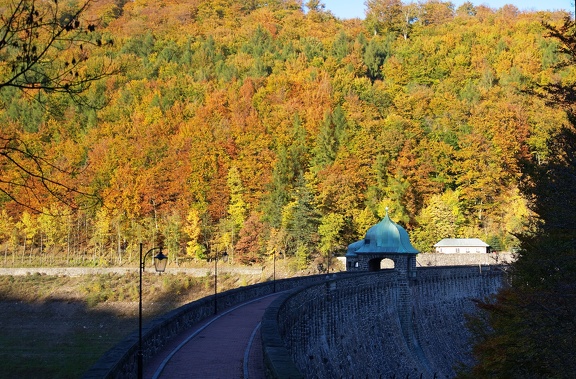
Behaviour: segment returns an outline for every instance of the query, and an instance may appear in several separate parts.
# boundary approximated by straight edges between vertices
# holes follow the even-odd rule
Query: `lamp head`
[[[164,272],[168,261],[168,257],[162,253],[162,248],[161,246],[159,253],[155,256],[154,257],[154,264],[156,272],[160,273]]]

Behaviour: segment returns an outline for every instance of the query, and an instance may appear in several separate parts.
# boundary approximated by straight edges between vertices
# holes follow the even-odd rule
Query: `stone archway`
[[[383,270],[390,269],[394,269],[396,265],[395,261],[389,258],[385,258],[381,260],[380,265],[380,269]]]
[[[375,225],[368,229],[364,238],[349,245],[346,254],[347,266],[347,270],[352,271],[369,271],[373,272],[383,270],[394,270],[404,276],[415,277],[416,270],[415,257],[419,252],[411,245],[408,234],[404,228],[392,221],[386,212],[384,219]]]
[[[393,259],[389,258],[377,257],[379,258],[373,258],[368,261],[368,271],[377,271],[390,269],[394,269],[396,265],[395,261]]]

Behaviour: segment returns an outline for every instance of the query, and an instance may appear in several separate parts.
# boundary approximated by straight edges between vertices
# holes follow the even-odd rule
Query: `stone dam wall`
[[[197,323],[210,317],[215,314],[215,302],[218,312],[256,298],[277,292],[285,291],[327,280],[325,275],[298,277],[266,282],[239,288],[219,293],[216,300],[214,295],[203,298],[180,307],[157,318],[143,326],[142,335],[143,344],[142,348],[145,361],[153,356],[174,337],[184,332]],[[83,379],[126,379],[137,378],[138,331],[137,330],[108,351],[83,375]],[[343,273],[337,276],[349,276],[349,274]]]
[[[497,292],[505,283],[505,274],[500,266],[462,266],[448,267],[418,268],[416,279],[401,278],[395,271],[387,270],[351,277],[336,278],[323,283],[311,285],[277,299],[267,311],[262,322],[263,347],[268,376],[274,378],[454,378],[456,364],[471,364],[469,333],[466,327],[466,314],[475,312],[474,299],[482,299]]]
[[[467,330],[465,326],[465,313],[475,311],[472,299],[480,298],[496,292],[504,283],[505,276],[500,266],[486,266],[473,261],[474,266],[444,267],[418,267],[416,279],[401,279],[394,270],[385,270],[374,273],[345,273],[299,277],[261,283],[228,291],[218,294],[217,307],[219,311],[255,298],[276,292],[287,291],[269,307],[263,319],[261,328],[264,356],[269,378],[407,378],[435,378],[453,377],[455,362],[470,362]],[[143,327],[143,351],[145,359],[154,355],[173,337],[214,314],[215,297],[209,296],[183,306],[152,321]],[[82,378],[135,378],[137,373],[137,359],[138,335],[136,331],[102,356]]]

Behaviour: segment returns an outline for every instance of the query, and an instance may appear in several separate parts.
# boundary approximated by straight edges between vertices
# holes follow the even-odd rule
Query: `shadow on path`
[[[144,378],[176,379],[180,378],[219,379],[265,379],[259,329],[261,319],[266,309],[274,299],[278,297],[279,293],[253,300],[222,312],[207,320],[193,327],[166,346],[162,351],[149,361],[145,362],[144,373]]]

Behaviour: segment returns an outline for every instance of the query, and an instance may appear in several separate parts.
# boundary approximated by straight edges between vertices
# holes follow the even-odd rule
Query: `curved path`
[[[259,329],[261,320],[265,310],[280,293],[276,293],[260,298],[254,299],[248,302],[224,311],[196,325],[170,343],[152,359],[145,363],[144,370],[144,378],[163,379],[193,378],[206,379],[265,379]]]

